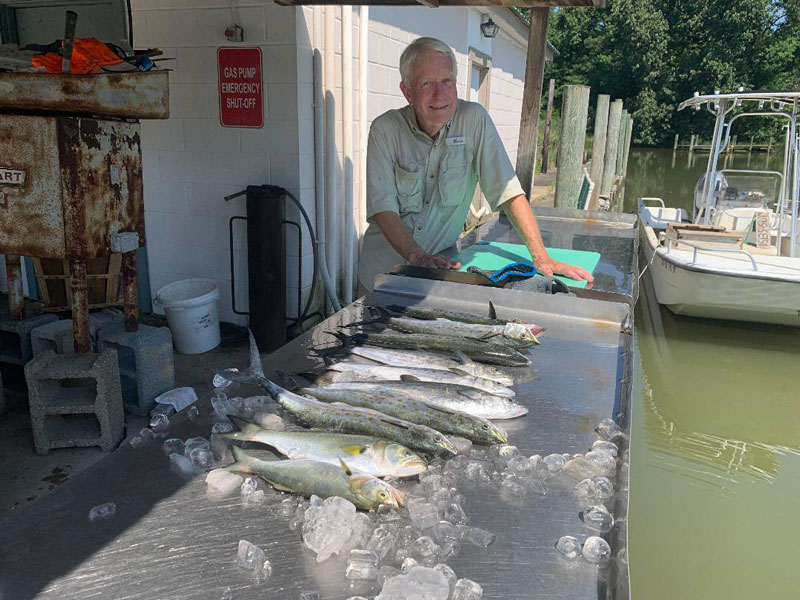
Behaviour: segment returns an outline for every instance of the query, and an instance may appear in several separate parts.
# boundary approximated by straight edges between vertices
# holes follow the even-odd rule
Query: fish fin
[[[225,467],[225,469],[230,471],[247,473],[252,474],[253,472],[250,466],[250,464],[254,458],[247,454],[238,446],[232,445],[230,448],[235,462]]]
[[[259,376],[264,377],[264,372],[259,350],[254,337],[252,331],[248,330],[250,343],[250,362],[249,373],[254,376]]]
[[[349,444],[341,447],[341,451],[346,454],[354,456],[362,454],[367,451],[367,447],[363,445],[355,444]]]
[[[281,484],[279,484],[268,479],[264,478],[273,488],[279,491],[290,492],[294,494],[295,490],[291,488]]]
[[[247,372],[243,372],[236,369],[224,369],[216,371],[216,375],[229,381],[237,383],[252,384],[258,385],[257,379]]]
[[[216,434],[220,437],[228,439],[243,441],[251,441],[250,436],[240,431],[238,432],[233,432]]]
[[[399,376],[401,381],[410,382],[422,382],[423,380],[416,376],[408,374],[404,374]]]
[[[468,377],[473,376],[469,373],[463,370],[456,367],[452,367],[446,370],[448,370],[448,371],[461,376]]]
[[[497,313],[492,301],[489,301],[489,318],[493,319],[497,319]]]
[[[473,362],[470,358],[461,351],[459,350],[453,350],[452,352],[456,359],[460,361],[461,363],[466,364]]]
[[[340,464],[346,474],[346,475],[350,476],[354,473],[352,471],[342,459],[340,457],[339,462]]]
[[[486,339],[482,338],[467,336],[466,335],[463,339],[469,340],[475,342],[477,342],[488,343]]]

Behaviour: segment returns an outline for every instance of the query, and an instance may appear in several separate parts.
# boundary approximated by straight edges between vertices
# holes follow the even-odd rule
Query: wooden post
[[[619,136],[615,166],[615,176],[621,175],[622,171],[622,163],[624,151],[625,139],[627,132],[627,123],[629,118],[629,114],[627,110],[623,110],[620,123]]]
[[[586,86],[569,85],[564,87],[562,103],[561,120],[561,129],[557,162],[557,169],[555,193],[555,208],[577,208],[579,196],[583,179],[583,153],[588,115],[588,111],[590,88]]]
[[[537,146],[539,112],[540,110],[550,8],[531,8],[530,23],[522,109],[519,135],[516,173],[523,189],[530,199],[532,188]]]
[[[628,127],[627,131],[623,161],[622,171],[623,177],[626,175],[629,156],[632,140],[633,123],[633,119],[630,115],[627,122],[628,123]]]
[[[694,148],[696,140],[696,135],[692,133],[690,141],[689,149],[690,155],[694,150]]]
[[[555,79],[551,78],[549,82],[548,100],[546,116],[546,120],[542,148],[542,160],[541,173],[547,173],[549,157],[549,149],[551,126],[552,112],[554,96]]]
[[[616,164],[617,147],[619,140],[619,131],[623,105],[623,100],[615,100],[610,106],[608,124],[603,174],[600,193],[603,195],[609,195],[614,179],[614,172]]]
[[[734,151],[737,141],[737,137],[739,136],[734,136],[730,139],[729,144],[727,149],[727,153],[731,153]]]
[[[749,148],[749,153],[752,153],[753,147],[754,136],[751,135],[750,143]]]
[[[610,96],[603,94],[599,94],[597,99],[593,141],[591,171],[590,176],[594,184],[592,198],[595,202],[599,195],[603,172],[604,159],[606,146],[606,139],[608,124]]]
[[[676,133],[674,137],[673,153],[675,153],[677,151],[679,140],[679,134]]]
[[[770,137],[769,142],[769,144],[767,150],[768,156],[772,153],[773,139],[774,138]]]

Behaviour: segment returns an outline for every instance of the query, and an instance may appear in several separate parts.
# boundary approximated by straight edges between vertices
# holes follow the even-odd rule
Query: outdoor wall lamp
[[[490,17],[480,25],[480,28],[483,36],[487,38],[494,38],[497,34],[499,30],[499,26]]]

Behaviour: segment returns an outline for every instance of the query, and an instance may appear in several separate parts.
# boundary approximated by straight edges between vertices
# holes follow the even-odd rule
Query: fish
[[[349,353],[382,364],[399,367],[422,368],[444,370],[457,369],[475,377],[492,380],[508,387],[513,385],[515,379],[503,371],[492,366],[476,362],[457,350],[452,353],[452,358],[446,355],[429,352],[406,350],[399,350],[369,346],[355,346],[349,349]]]
[[[445,319],[424,320],[405,317],[387,317],[384,322],[392,329],[406,333],[426,334],[472,338],[506,344],[515,347],[524,347],[541,344],[531,328],[541,332],[541,328],[537,326],[511,322],[504,325],[471,324]]]
[[[250,366],[244,373],[231,368],[216,373],[220,378],[242,383],[261,385],[277,403],[308,426],[344,433],[353,433],[373,436],[395,441],[409,447],[438,455],[453,456],[457,454],[455,446],[444,434],[431,428],[406,421],[369,409],[361,408],[339,403],[331,404],[293,393],[279,386],[265,377],[258,349],[251,331],[250,336]]]
[[[363,474],[354,474],[343,460],[338,467],[327,463],[308,459],[265,461],[249,455],[236,445],[231,448],[235,462],[225,467],[226,470],[259,476],[276,489],[300,494],[307,497],[314,495],[324,498],[339,496],[366,510],[372,510],[384,505],[397,509],[403,506],[403,494],[388,483],[371,475]]]
[[[441,370],[419,368],[397,367],[382,365],[373,365],[349,361],[343,361],[327,365],[328,370],[337,371],[350,376],[353,380],[370,379],[405,381],[418,381],[440,383],[446,383],[476,388],[495,395],[506,397],[514,397],[515,393],[512,389],[494,381],[472,376],[465,372],[457,369]],[[347,379],[339,378],[339,382]]]
[[[426,320],[445,319],[470,324],[482,325],[501,326],[511,323],[518,323],[526,325],[533,334],[537,336],[544,332],[544,328],[532,323],[525,324],[520,321],[501,319],[497,317],[495,307],[490,300],[489,305],[489,316],[485,317],[465,312],[446,309],[429,308],[395,305],[391,305],[383,307],[369,307],[369,309],[376,310],[383,314],[390,312],[412,318]]]
[[[363,381],[361,382],[332,382],[325,387],[332,389],[347,390],[379,391],[387,393],[400,392],[409,395],[426,404],[450,412],[459,412],[486,419],[510,419],[523,416],[529,412],[527,407],[511,399],[492,395],[475,389],[459,386],[424,383],[385,381]]]
[[[476,443],[489,444],[506,443],[508,439],[506,432],[486,419],[463,413],[446,411],[416,399],[415,397],[400,390],[373,389],[365,390],[338,389],[329,386],[325,387],[308,387],[300,390],[304,393],[326,402],[345,402],[351,405],[371,408],[413,422],[429,426],[445,433],[462,436]]]
[[[427,469],[427,463],[424,458],[412,450],[398,443],[371,436],[327,432],[323,431],[279,431],[262,428],[243,419],[228,415],[228,417],[241,431],[219,434],[223,438],[261,443],[269,446],[291,459],[311,459],[339,466],[339,460],[345,461],[352,471],[372,475],[376,477],[405,477],[417,475]]]
[[[530,359],[515,349],[503,345],[475,339],[462,338],[424,334],[402,334],[390,332],[374,333],[357,333],[349,335],[339,331],[332,331],[331,334],[340,339],[345,346],[358,345],[369,345],[395,349],[428,350],[449,353],[458,350],[475,361],[504,366],[526,366],[530,365]]]

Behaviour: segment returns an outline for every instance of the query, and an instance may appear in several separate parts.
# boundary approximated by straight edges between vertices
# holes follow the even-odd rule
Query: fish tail
[[[231,446],[231,450],[235,462],[225,467],[226,470],[242,473],[254,474],[252,467],[252,465],[254,458],[247,454],[240,448],[236,446]]]

